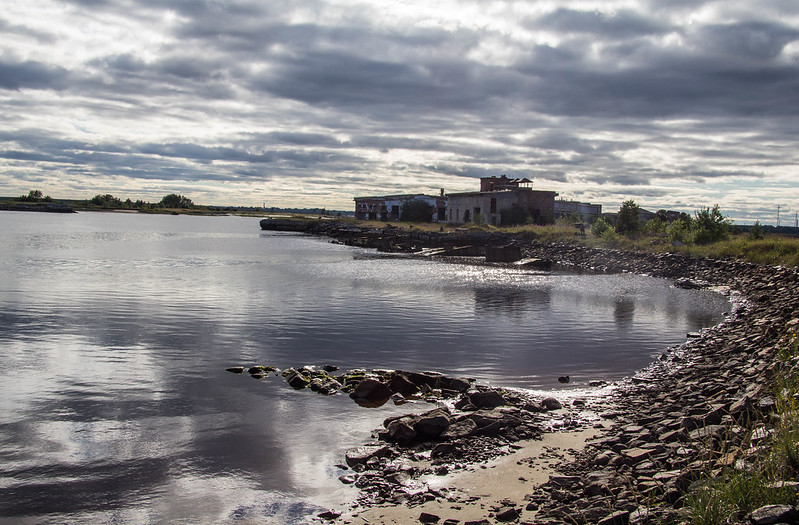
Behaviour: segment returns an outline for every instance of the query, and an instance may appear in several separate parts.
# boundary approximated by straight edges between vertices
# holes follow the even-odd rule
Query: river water
[[[731,306],[721,294],[673,289],[666,280],[626,275],[604,276],[480,267],[377,254],[302,235],[259,231],[258,219],[100,213],[60,214],[1,212],[0,225],[0,523],[306,523],[308,515],[354,498],[357,489],[337,482],[345,449],[368,441],[370,433],[386,416],[410,411],[409,405],[362,409],[345,396],[328,397],[289,388],[280,376],[257,380],[225,372],[228,366],[262,364],[283,367],[331,364],[343,368],[434,370],[491,384],[539,390],[584,389],[590,380],[618,380],[647,365],[668,347],[685,341],[686,333],[719,323]],[[573,382],[560,386],[556,376],[569,374]]]

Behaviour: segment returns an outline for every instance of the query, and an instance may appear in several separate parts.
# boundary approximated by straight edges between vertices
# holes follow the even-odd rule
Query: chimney
[[[444,197],[445,192],[444,188],[441,188],[440,191],[440,196],[443,197]]]

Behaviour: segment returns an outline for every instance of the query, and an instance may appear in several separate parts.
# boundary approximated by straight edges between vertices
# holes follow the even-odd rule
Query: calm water
[[[555,377],[569,373],[573,381],[567,388],[580,388],[593,379],[619,379],[646,365],[669,346],[682,342],[687,332],[718,323],[730,305],[720,295],[673,289],[663,280],[630,276],[597,276],[531,272],[440,263],[380,255],[298,235],[260,232],[257,219],[89,213],[72,215],[2,212],[0,216],[0,487],[0,523],[302,523],[304,514],[354,498],[355,490],[336,481],[345,449],[362,443],[387,415],[409,411],[409,406],[363,409],[344,396],[323,397],[308,391],[293,391],[278,377],[256,380],[223,371],[232,365],[269,364],[282,367],[332,363],[341,367],[430,369],[500,385],[536,389],[559,389]]]

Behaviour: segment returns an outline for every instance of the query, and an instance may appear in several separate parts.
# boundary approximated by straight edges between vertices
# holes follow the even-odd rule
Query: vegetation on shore
[[[799,475],[799,347],[796,330],[798,326],[794,326],[783,338],[779,348],[777,372],[771,392],[775,402],[774,411],[768,416],[773,430],[755,424],[745,425],[736,432],[751,436],[747,449],[738,448],[724,451],[725,456],[731,458],[731,464],[720,471],[705,473],[686,500],[686,506],[691,516],[691,522],[697,525],[721,525],[740,522],[748,513],[766,505],[797,505],[799,501],[799,484],[796,480]],[[736,431],[730,426],[730,432]]]

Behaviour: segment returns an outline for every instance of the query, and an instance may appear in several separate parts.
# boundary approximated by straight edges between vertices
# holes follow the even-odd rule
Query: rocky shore
[[[308,228],[309,232],[332,236],[340,242],[359,244],[352,239],[368,239],[361,244],[385,249],[403,247],[408,251],[439,246],[456,246],[479,242],[485,246],[515,244],[524,257],[545,260],[567,267],[598,272],[628,272],[675,280],[675,285],[698,288],[722,286],[737,294],[737,309],[722,325],[700,332],[627,383],[616,388],[609,399],[600,434],[572,461],[564,464],[546,483],[530,487],[523,501],[508,501],[505,508],[487,512],[484,520],[466,523],[520,522],[537,524],[564,523],[632,524],[688,522],[683,510],[687,495],[701,475],[712,475],[726,467],[743,468],[763,451],[763,446],[773,431],[769,414],[774,410],[773,379],[780,365],[776,356],[787,334],[799,331],[799,275],[796,268],[760,266],[733,260],[712,260],[669,254],[661,255],[589,248],[575,244],[549,244],[504,236],[450,237],[445,234],[397,234],[393,229],[372,231],[369,235],[328,224]],[[794,507],[772,506],[756,510],[744,523],[797,523],[797,511]],[[531,438],[537,428],[531,407],[507,400],[489,409],[520,420]],[[389,456],[376,455],[355,463],[383,473],[381,480],[393,475]],[[402,444],[389,427],[415,429],[414,421],[389,420],[381,437]],[[421,513],[420,522],[458,524],[458,520]],[[773,490],[799,490],[788,480]],[[457,437],[465,442],[481,438],[478,433]],[[446,498],[445,494],[426,494],[423,498]],[[512,443],[512,437],[497,435],[505,444]]]

